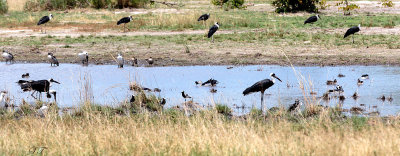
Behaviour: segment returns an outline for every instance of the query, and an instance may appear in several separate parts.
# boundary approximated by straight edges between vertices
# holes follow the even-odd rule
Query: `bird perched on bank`
[[[134,58],[131,59],[132,63],[132,66],[134,66],[138,65],[138,59],[134,57]]]
[[[78,56],[82,63],[83,64],[88,64],[89,56],[88,57],[88,52],[84,51],[80,53],[79,52]]]
[[[124,62],[124,60],[121,54],[118,54],[117,58],[118,68],[123,68]]]
[[[280,80],[278,81],[283,82],[274,74],[276,73],[271,73],[270,75],[271,79],[265,79],[257,82],[243,91],[243,95],[245,96],[252,93],[257,92],[261,92],[261,103],[262,111],[264,108],[263,99],[265,90],[269,88],[275,84],[275,79]]]
[[[120,19],[117,23],[117,25],[124,24],[124,31],[122,32],[127,32],[125,31],[126,29],[126,24],[132,21],[132,19],[133,21],[132,16],[128,16],[130,17],[124,17]]]
[[[30,77],[29,73],[25,73],[24,75],[23,73],[21,77],[24,78],[29,78]]]
[[[130,103],[134,103],[135,101],[135,96],[133,94],[130,99]]]
[[[193,97],[191,97],[183,91],[181,92],[183,99],[184,97],[185,101],[186,103],[186,99],[191,99]]]
[[[3,50],[2,56],[6,61],[6,65],[8,61],[9,63],[10,61],[10,65],[14,59],[14,57],[11,53],[6,51],[7,50]]]
[[[210,78],[212,79],[207,80],[206,82],[202,83],[202,86],[209,84],[212,86],[216,86],[214,85],[218,84],[218,81],[214,79]]]
[[[288,112],[291,112],[297,109],[298,109],[301,104],[299,100],[297,99],[296,99],[294,104],[293,104],[288,108]]]
[[[47,22],[48,23],[53,17],[52,13],[51,15],[50,13],[49,16],[43,16],[39,21],[37,24],[38,26],[44,24],[45,27]],[[41,27],[41,31],[43,34],[43,27]],[[46,28],[44,32],[45,34],[46,32]]]
[[[164,98],[163,97],[160,101],[160,105],[163,106],[166,104],[166,99]]]
[[[30,95],[34,98],[36,99],[38,98],[32,95],[36,92],[38,92],[40,93],[39,98],[40,101],[40,96],[42,92],[49,92],[51,87],[52,83],[55,83],[60,84],[60,83],[52,79],[48,79],[50,80],[45,80],[31,81],[33,80],[28,81],[24,80],[19,80],[17,83],[20,85],[21,89],[25,92],[34,90],[32,91],[34,92]]]
[[[312,24],[320,19],[321,19],[319,15],[317,13],[316,15],[309,17],[306,21],[305,19],[304,24],[310,23],[311,24]]]
[[[349,28],[346,32],[344,36],[344,38],[349,37],[347,36],[352,35],[353,42],[354,44],[354,34],[360,31],[361,27],[360,23],[358,26],[356,26]]]
[[[59,66],[59,63],[57,59],[54,55],[53,53],[48,53],[48,57],[47,55],[49,61],[51,64],[51,66],[55,65],[53,66]]]
[[[218,22],[216,22],[209,30],[207,37],[210,38],[212,38],[212,42],[214,42],[214,37],[213,36],[219,28],[220,26]]]
[[[146,60],[149,65],[153,65],[154,61],[152,57],[148,58],[150,59],[146,59]]]

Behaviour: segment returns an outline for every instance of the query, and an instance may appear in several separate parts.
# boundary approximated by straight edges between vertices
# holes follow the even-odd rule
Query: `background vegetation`
[[[24,10],[28,11],[57,10],[63,10],[77,8],[81,8],[90,7],[98,9],[103,9],[107,8],[109,9],[118,8],[122,9],[123,8],[138,8],[143,7],[150,2],[148,1],[150,0],[30,0],[26,2],[24,6]]]
[[[7,0],[0,0],[0,14],[4,14],[8,12],[8,5]]]

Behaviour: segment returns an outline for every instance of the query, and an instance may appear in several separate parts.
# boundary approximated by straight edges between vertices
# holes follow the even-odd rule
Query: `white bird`
[[[82,64],[88,64],[88,58],[89,60],[88,53],[89,52],[84,51],[78,54],[79,58],[82,62]]]
[[[37,111],[39,116],[41,117],[45,117],[47,114],[49,107],[45,104],[43,104],[41,108],[40,107],[38,111]]]
[[[9,63],[10,61],[10,65],[14,59],[14,56],[10,53],[4,50],[3,51],[2,56],[6,61],[6,65],[8,61]]]
[[[53,53],[48,53],[48,57],[47,55],[49,61],[51,64],[52,67],[53,65],[54,63],[54,66],[59,66],[59,63],[57,59],[54,55]]]
[[[0,108],[5,108],[6,104],[6,98],[7,92],[5,91],[1,91],[0,94]]]
[[[124,60],[121,54],[118,54],[117,58],[118,68],[123,68],[124,62]]]

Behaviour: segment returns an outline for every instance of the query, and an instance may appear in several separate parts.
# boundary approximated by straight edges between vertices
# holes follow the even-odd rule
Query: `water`
[[[284,82],[278,82],[272,87],[266,91],[265,104],[270,108],[274,106],[282,106],[287,107],[297,99],[304,101],[303,94],[292,68],[288,67],[271,65],[253,66],[240,66],[229,69],[225,66],[196,66],[174,67],[134,67],[128,66],[119,70],[116,65],[92,65],[85,67],[75,64],[62,64],[58,67],[52,67],[48,64],[19,64],[7,65],[3,63],[0,66],[0,90],[7,90],[16,104],[21,104],[21,100],[34,101],[30,94],[22,92],[15,82],[21,79],[23,73],[30,73],[30,80],[36,80],[52,78],[62,84],[54,84],[51,89],[57,90],[57,97],[58,105],[62,107],[76,106],[80,104],[85,75],[91,79],[93,91],[94,102],[98,104],[117,105],[122,101],[127,100],[133,92],[129,90],[129,82],[135,80],[145,87],[152,88],[160,88],[163,92],[154,94],[167,98],[167,107],[179,105],[185,101],[179,92],[184,91],[193,97],[195,102],[205,105],[214,103],[225,104],[229,106],[250,106],[260,107],[260,93],[256,93],[246,96],[242,96],[242,91],[256,82],[269,77],[270,72],[274,72]],[[326,80],[337,79],[339,85],[343,86],[346,99],[342,104],[347,109],[364,103],[368,111],[375,111],[372,106],[376,106],[381,116],[396,115],[400,109],[400,87],[397,83],[400,78],[400,67],[376,66],[339,66],[337,67],[295,67],[296,70],[302,73],[307,81],[311,81],[313,90],[319,98],[327,90],[335,86],[326,86]],[[220,82],[216,88],[218,92],[214,94],[209,92],[210,87],[197,87],[193,81],[200,80],[204,81],[213,78]],[[363,86],[357,86],[357,79],[363,74],[369,74],[370,80],[364,80]],[[334,106],[338,104],[339,100],[334,99],[327,102],[317,99],[321,104]],[[377,98],[383,95],[394,97],[392,102],[383,102]],[[360,96],[358,100],[353,100],[351,97],[356,90]],[[336,77],[340,73],[345,74],[343,78]],[[43,93],[43,98],[46,99]]]

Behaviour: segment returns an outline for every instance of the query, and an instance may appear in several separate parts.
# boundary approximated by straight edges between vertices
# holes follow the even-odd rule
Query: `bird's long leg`
[[[37,91],[33,91],[35,92],[32,92],[31,96],[35,99],[37,99],[33,94]]]
[[[126,31],[126,24],[124,22],[124,34]]]
[[[261,94],[261,110],[264,115],[264,105],[263,101],[264,97],[264,91],[262,91]]]
[[[212,43],[214,43],[214,37],[212,35]]]
[[[352,36],[353,43],[354,45],[354,33]]]

